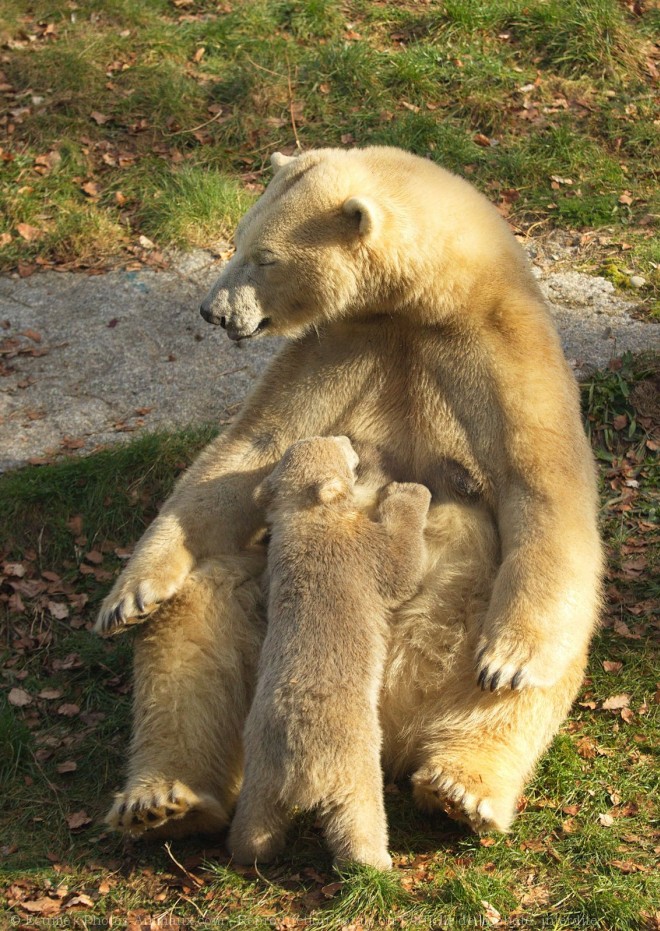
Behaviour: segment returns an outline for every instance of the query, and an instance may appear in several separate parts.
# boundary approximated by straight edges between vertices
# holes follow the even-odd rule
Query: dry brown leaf
[[[614,819],[611,814],[605,813],[601,813],[598,817],[599,823],[604,827],[611,827],[614,823]]]
[[[629,707],[630,702],[630,695],[626,694],[621,694],[612,696],[604,701],[602,705],[602,710],[618,710]]]
[[[87,195],[92,198],[96,198],[100,195],[101,189],[99,183],[94,181],[89,181],[81,184],[81,190]]]
[[[58,773],[63,774],[75,771],[77,768],[77,763],[74,761],[66,761],[55,766]]]
[[[35,900],[20,902],[20,908],[32,914],[37,914],[47,916],[58,914],[61,908],[61,902],[47,897],[43,897]]]
[[[80,707],[74,703],[65,703],[57,708],[57,713],[63,716],[68,717],[72,717],[78,715],[80,712]]]
[[[62,697],[62,691],[58,689],[50,688],[44,688],[38,693],[38,697],[42,699],[49,700],[54,700],[58,699]]]
[[[31,695],[24,689],[15,687],[11,689],[8,695],[8,700],[10,704],[16,707],[24,707],[32,703],[33,700]]]
[[[641,634],[632,631],[625,622],[619,619],[614,622],[613,629],[618,635],[627,639],[636,640],[641,639]]]
[[[618,860],[612,859],[611,864],[622,872],[628,874],[638,872],[648,872],[650,867],[628,860]]]
[[[13,576],[18,578],[22,578],[26,575],[26,570],[25,566],[21,563],[5,563],[3,566],[3,570],[5,574],[9,576]]]
[[[50,601],[47,604],[48,609],[51,616],[59,620],[63,620],[69,617],[70,612],[69,608],[65,603]]]
[[[486,920],[490,925],[495,926],[499,925],[501,921],[501,915],[487,900],[481,900],[481,904],[484,909],[484,916]]]
[[[71,533],[75,536],[79,536],[82,534],[83,526],[83,517],[80,513],[70,518],[67,522],[67,527]]]
[[[620,672],[623,667],[623,663],[620,661],[614,661],[604,660],[602,664],[604,671],[608,673],[616,673]]]
[[[21,223],[16,226],[17,233],[28,242],[33,241],[41,237],[43,231],[36,227],[26,223]]]
[[[67,819],[67,823],[70,830],[77,830],[91,823],[91,819],[83,809],[70,815]]]
[[[111,118],[98,111],[92,111],[90,114],[90,118],[95,121],[98,125],[102,125],[108,122]]]
[[[595,759],[597,752],[597,743],[593,738],[584,736],[576,742],[576,749],[579,756],[584,759]]]
[[[82,906],[86,908],[93,908],[95,903],[89,896],[81,893],[72,898],[65,903],[64,907],[68,909],[77,906]]]
[[[339,892],[343,886],[343,882],[337,881],[328,884],[322,887],[321,891],[326,898],[331,898],[335,896]]]
[[[61,163],[62,159],[61,153],[55,149],[43,155],[40,155],[35,158],[35,165],[41,169],[41,174],[44,174],[48,171],[56,167]]]

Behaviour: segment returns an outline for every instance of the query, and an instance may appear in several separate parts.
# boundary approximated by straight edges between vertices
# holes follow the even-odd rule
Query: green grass
[[[204,927],[266,929],[412,929],[485,927],[500,916],[498,927],[618,930],[651,928],[660,895],[655,867],[658,844],[658,683],[652,637],[660,603],[660,481],[657,464],[657,359],[625,357],[583,387],[585,417],[599,465],[602,496],[602,525],[608,552],[607,605],[579,699],[520,802],[522,810],[510,834],[479,839],[443,817],[430,818],[414,810],[406,782],[388,787],[386,798],[395,871],[387,876],[361,867],[334,873],[313,815],[297,821],[283,860],[259,871],[232,867],[221,841],[183,841],[167,846],[127,846],[104,830],[102,819],[112,792],[121,785],[130,719],[130,635],[106,643],[88,633],[98,603],[131,547],[171,489],[176,477],[214,432],[209,428],[174,436],[149,436],[89,457],[24,469],[0,477],[0,544],[3,694],[0,700],[0,915],[43,920],[49,907],[62,927],[83,928],[90,917],[129,928],[167,914],[179,929]],[[31,703],[20,708],[8,703],[9,690],[17,688],[29,693]],[[601,708],[607,697],[629,695],[626,712]],[[71,829],[71,816],[81,812],[90,821]],[[53,616],[51,604],[66,606],[69,616]],[[23,606],[8,600],[22,590]]]
[[[5,216],[0,244],[0,269],[33,264],[98,264],[135,260],[141,234],[153,239],[159,247],[208,246],[229,235],[245,206],[269,177],[267,156],[275,149],[332,145],[395,144],[429,157],[470,179],[506,211],[519,229],[604,229],[610,253],[625,248],[625,261],[648,279],[647,297],[658,288],[658,257],[648,239],[658,210],[658,126],[653,81],[657,11],[644,3],[638,16],[619,0],[453,0],[442,3],[378,3],[367,0],[247,0],[226,4],[197,0],[176,3],[163,0],[79,1],[75,7],[37,0],[28,7],[14,0],[0,12],[0,33],[11,49],[2,64],[7,134],[0,160],[0,209]],[[62,161],[46,170],[39,158],[54,152]],[[18,225],[32,225],[40,234],[26,241]],[[94,196],[82,189],[90,181],[98,186]],[[553,186],[553,176],[572,181]]]

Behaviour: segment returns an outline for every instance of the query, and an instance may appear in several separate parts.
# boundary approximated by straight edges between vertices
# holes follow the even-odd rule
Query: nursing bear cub
[[[268,629],[262,650],[257,688],[244,734],[245,773],[228,845],[237,863],[268,861],[282,850],[292,807],[318,808],[334,859],[362,862],[384,870],[390,868],[381,765],[381,739],[378,704],[387,641],[388,611],[413,595],[424,569],[423,531],[431,495],[421,484],[389,484],[385,490],[374,522],[362,508],[354,490],[358,458],[347,437],[306,439],[293,445],[256,493],[266,507],[271,532],[268,548]]]
[[[495,210],[470,184],[426,160],[389,147],[327,149],[273,158],[274,178],[236,230],[236,252],[201,305],[203,317],[243,343],[272,333],[290,338],[249,396],[235,422],[209,445],[176,486],[102,606],[96,629],[105,634],[148,618],[136,639],[133,733],[126,786],[117,796],[108,821],[122,830],[163,836],[224,829],[231,817],[242,781],[244,725],[252,702],[266,626],[260,583],[265,557],[253,543],[265,525],[265,507],[252,494],[293,443],[311,436],[347,435],[357,450],[377,446],[390,480],[425,484],[434,493],[425,531],[427,570],[415,595],[391,613],[379,701],[383,764],[389,778],[410,777],[416,802],[427,810],[442,810],[479,830],[508,829],[533,766],[559,728],[581,684],[600,599],[601,559],[593,462],[581,423],[578,390],[525,254]]]

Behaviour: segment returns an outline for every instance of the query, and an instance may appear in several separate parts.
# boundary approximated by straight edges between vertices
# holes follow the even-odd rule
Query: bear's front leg
[[[95,633],[105,636],[118,633],[128,625],[140,623],[181,588],[195,563],[195,556],[176,512],[160,515],[146,532],[127,566],[103,602],[94,627]]]
[[[512,483],[502,501],[498,522],[503,556],[475,651],[475,671],[478,684],[484,691],[517,690],[533,687],[548,688],[559,682],[572,662],[585,651],[596,624],[600,600],[601,550],[593,509],[591,489],[585,489],[582,502],[557,500],[557,488],[546,490],[522,483]]]
[[[94,630],[101,635],[110,635],[131,624],[141,623],[163,603],[169,600],[181,590],[193,568],[206,558],[238,555],[263,521],[263,516],[253,499],[254,489],[269,467],[255,469],[252,459],[238,450],[231,456],[221,448],[216,452],[220,465],[216,466],[215,473],[194,474],[202,470],[194,466],[142,538],[126,568],[103,603]],[[206,459],[212,453],[212,447],[203,454]]]

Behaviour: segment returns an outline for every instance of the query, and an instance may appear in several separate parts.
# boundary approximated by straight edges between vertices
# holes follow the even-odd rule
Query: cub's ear
[[[270,161],[275,174],[282,168],[296,160],[294,156],[288,156],[278,152],[276,152],[271,154]]]
[[[369,198],[356,196],[348,199],[344,202],[342,209],[345,215],[354,220],[358,232],[360,236],[365,238],[376,234],[380,228],[382,217],[381,212],[377,204]]]
[[[275,485],[272,479],[272,474],[263,479],[261,483],[257,485],[253,492],[253,500],[259,508],[267,509],[273,501],[275,496]]]
[[[346,496],[348,492],[348,488],[345,482],[339,478],[335,478],[319,483],[315,489],[315,496],[318,502],[322,504],[331,504]]]

